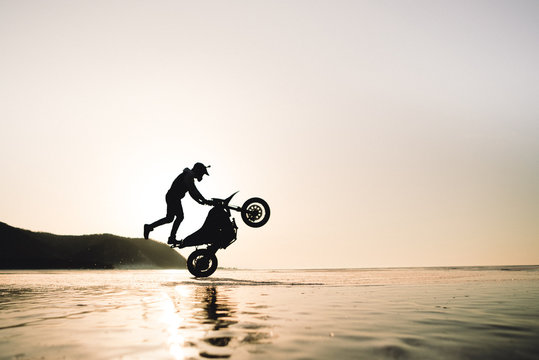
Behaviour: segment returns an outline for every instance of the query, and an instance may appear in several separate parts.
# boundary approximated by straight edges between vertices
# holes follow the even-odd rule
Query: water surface
[[[121,359],[196,359],[219,358],[252,359],[539,359],[539,271],[537,267],[470,268],[273,271],[219,270],[209,279],[196,279],[184,270],[36,271],[1,271],[0,276],[0,359],[114,358]]]

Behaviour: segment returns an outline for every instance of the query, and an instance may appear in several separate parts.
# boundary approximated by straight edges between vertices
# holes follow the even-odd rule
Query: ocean
[[[539,359],[539,266],[483,267],[304,270],[218,270],[212,277],[195,279],[185,270],[126,270],[0,271],[0,359],[331,359]]]

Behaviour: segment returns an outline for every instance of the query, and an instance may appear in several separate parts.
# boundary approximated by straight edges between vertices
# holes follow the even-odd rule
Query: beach
[[[0,359],[56,359],[60,358],[109,359],[198,359],[217,358],[250,359],[535,359],[539,356],[539,267],[480,267],[306,270],[235,270],[219,269],[211,278],[195,279],[185,270],[116,270],[0,271]]]

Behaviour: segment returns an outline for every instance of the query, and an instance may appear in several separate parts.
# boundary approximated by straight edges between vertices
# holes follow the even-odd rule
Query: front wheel
[[[248,226],[253,227],[260,227],[267,223],[269,219],[270,215],[270,210],[269,206],[266,201],[260,198],[255,197],[247,200],[243,205],[241,211],[241,215],[243,220]]]
[[[215,254],[207,249],[198,249],[189,255],[187,262],[187,267],[190,273],[196,277],[207,277],[211,275],[216,271],[218,264],[217,258]]]

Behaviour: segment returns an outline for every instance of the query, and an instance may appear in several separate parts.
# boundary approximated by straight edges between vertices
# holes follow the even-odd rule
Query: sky
[[[142,237],[143,226],[166,215],[165,194],[177,174],[199,161],[213,166],[198,187],[206,198],[223,198],[239,190],[232,203],[238,206],[253,195],[265,199],[271,207],[271,220],[261,228],[248,228],[237,213],[238,241],[218,254],[220,266],[246,268],[315,268],[539,264],[539,1],[342,1],[175,1],[151,0],[72,1],[0,0],[0,221],[25,229],[63,234],[111,233],[129,237]],[[199,228],[210,207],[198,205],[187,196],[183,201],[185,217],[177,236],[181,239]],[[153,239],[166,243],[171,225],[164,225],[150,234]],[[186,257],[190,248],[179,250]]]

